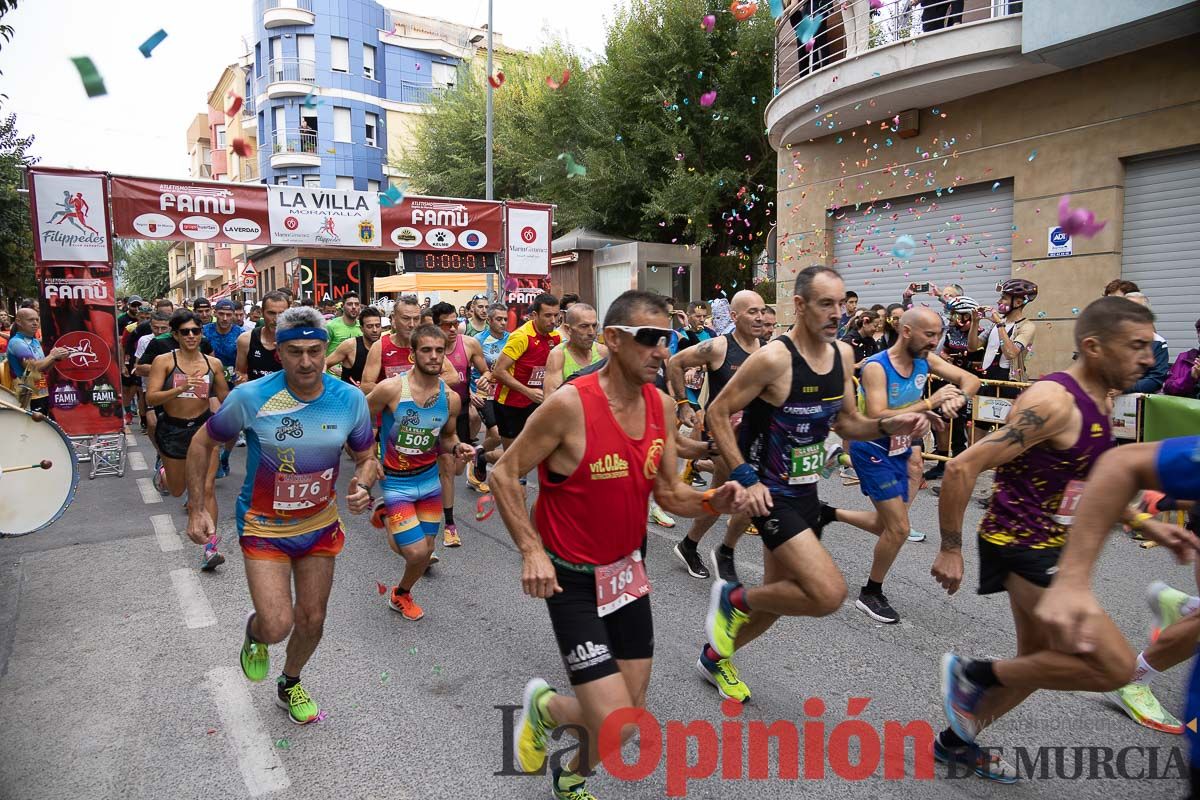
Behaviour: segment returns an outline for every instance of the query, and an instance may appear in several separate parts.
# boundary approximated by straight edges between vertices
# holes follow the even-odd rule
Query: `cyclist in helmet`
[[[968,348],[973,352],[983,349],[983,359],[980,369],[987,380],[1022,381],[1026,378],[1025,361],[1035,335],[1035,325],[1026,315],[1026,307],[1037,297],[1038,287],[1031,281],[1013,278],[996,286],[1001,298],[994,308],[978,308],[975,313],[980,319],[990,321],[991,325],[982,336],[976,326],[971,330]],[[1017,391],[1001,393],[1015,398]]]

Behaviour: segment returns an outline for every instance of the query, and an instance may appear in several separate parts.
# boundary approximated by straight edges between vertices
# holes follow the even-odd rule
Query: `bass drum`
[[[5,405],[20,409],[18,398],[16,394],[6,387],[0,385],[0,407]]]
[[[48,470],[38,467],[0,473],[0,536],[22,536],[46,528],[62,515],[74,498],[79,478],[77,463],[72,443],[58,425],[44,415],[0,405],[0,442],[5,443],[0,453],[0,467],[7,470],[17,467],[28,467],[47,460],[52,464]]]

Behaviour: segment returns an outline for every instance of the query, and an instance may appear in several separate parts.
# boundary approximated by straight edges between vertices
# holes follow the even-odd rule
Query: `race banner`
[[[208,241],[266,246],[271,243],[268,223],[266,187],[217,182],[198,182],[113,176],[110,181],[114,231],[117,236],[138,239],[188,241]]]
[[[461,199],[409,196],[393,206],[383,205],[382,214],[385,236],[385,248],[393,246],[401,250],[497,253],[503,249],[503,204],[499,202]]]
[[[549,275],[553,206],[542,204],[507,202],[507,270],[510,275]]]
[[[56,347],[68,349],[68,357],[58,362],[46,372],[52,417],[70,437],[121,432],[124,420],[120,386],[120,364],[118,355],[114,282],[111,267],[106,264],[43,265],[35,269],[40,291],[41,342],[47,355]]]
[[[534,299],[539,295],[550,291],[551,282],[549,277],[510,275],[505,282],[505,302],[508,307],[508,330],[513,331],[523,323]]]
[[[29,169],[31,218],[36,262],[76,262],[111,263],[112,254],[107,212],[106,176],[100,173],[34,167]]]
[[[380,247],[382,243],[379,194],[375,193],[307,187],[268,186],[268,209],[271,242],[275,245],[308,245],[362,247]]]

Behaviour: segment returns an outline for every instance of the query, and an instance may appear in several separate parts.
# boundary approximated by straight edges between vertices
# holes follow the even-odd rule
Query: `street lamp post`
[[[493,179],[493,88],[491,82],[493,71],[493,0],[488,0],[487,47],[486,113],[485,126],[485,199],[489,201],[494,200]],[[495,288],[493,275],[489,272],[487,276],[487,294],[491,297]]]

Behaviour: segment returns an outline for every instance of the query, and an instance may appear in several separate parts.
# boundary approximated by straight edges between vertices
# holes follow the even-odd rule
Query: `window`
[[[375,67],[376,47],[365,44],[363,46],[363,72],[364,76],[370,79],[375,79]]]
[[[283,55],[282,50],[282,39],[279,37],[273,37],[269,40],[271,56],[271,63],[270,67],[272,74],[272,80],[279,81],[284,79]]]
[[[455,86],[457,81],[457,68],[455,64],[451,64],[434,62],[432,65],[431,74],[433,86],[437,88],[449,88]]]
[[[331,37],[331,70],[336,72],[349,73],[349,43],[348,39],[336,37]]]
[[[316,82],[316,68],[315,37],[311,35],[297,35],[298,69],[299,79],[308,82]]]
[[[376,180],[372,180],[368,179],[367,182],[367,191],[373,193],[378,193],[380,190],[380,182]]]
[[[223,124],[219,124],[215,126],[215,131],[216,145],[217,149],[222,150],[226,148],[226,126]]]
[[[351,129],[351,113],[349,108],[334,107],[334,140],[341,142],[352,142]]]
[[[368,146],[377,147],[377,135],[378,119],[376,114],[369,112],[365,114],[365,142]]]
[[[354,178],[351,176],[336,176],[335,188],[339,190],[354,190]]]
[[[321,184],[321,180],[319,175],[303,175],[303,186],[311,188],[319,188]]]
[[[288,178],[285,176],[275,176],[274,181],[275,185],[288,185]]]

